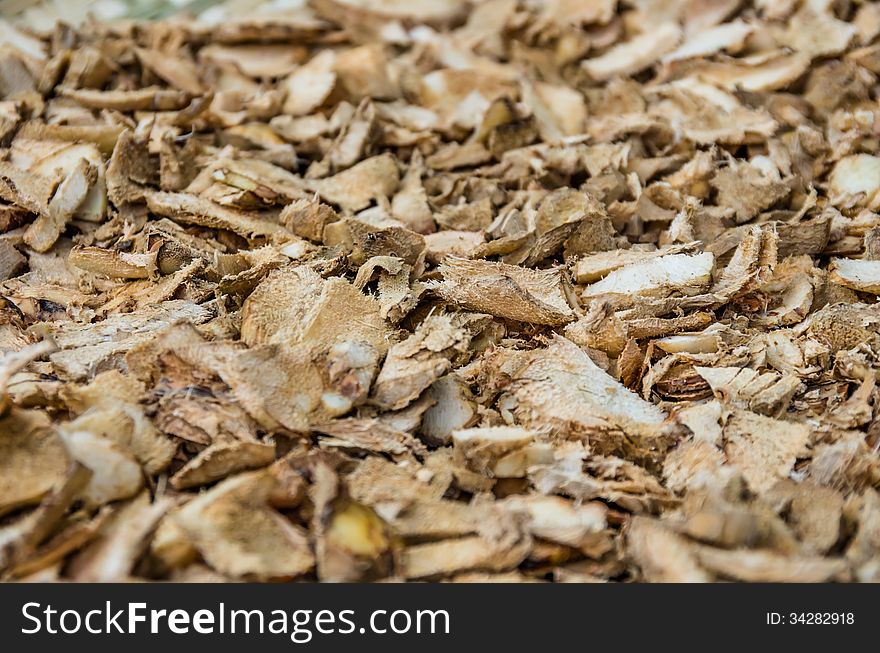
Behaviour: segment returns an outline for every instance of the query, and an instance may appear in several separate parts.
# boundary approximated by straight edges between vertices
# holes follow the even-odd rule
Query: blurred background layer
[[[78,25],[90,16],[100,20],[135,19],[144,20],[164,18],[179,13],[186,13],[207,22],[218,22],[230,17],[283,11],[301,8],[305,0],[0,0],[0,17],[13,23],[27,26],[39,30],[50,29],[59,20],[72,25]]]

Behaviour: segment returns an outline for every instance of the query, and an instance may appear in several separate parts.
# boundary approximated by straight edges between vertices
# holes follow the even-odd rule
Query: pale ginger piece
[[[399,187],[399,171],[392,155],[382,154],[362,161],[347,169],[331,177],[308,182],[307,186],[328,202],[339,206],[345,211],[357,211],[367,207],[373,200],[386,199],[392,196]]]
[[[0,360],[0,417],[6,415],[11,409],[9,386],[15,375],[29,366],[32,362],[41,358],[46,355],[57,351],[58,346],[48,337],[43,341],[27,345],[27,340],[23,339],[14,347],[4,352],[4,356]]]
[[[880,313],[877,305],[858,303],[835,303],[828,305],[817,311],[795,331],[793,335],[803,333],[824,343],[834,352],[853,348],[874,338],[880,329]]]
[[[714,325],[711,313],[698,311],[688,315],[666,319],[656,318],[646,318],[627,320],[626,325],[626,333],[631,338],[653,338],[665,336],[671,333],[685,332],[705,326],[704,333],[710,332]],[[654,343],[661,343],[662,338]],[[671,338],[676,336],[667,336]]]
[[[528,515],[527,527],[534,537],[581,549],[589,549],[597,543],[606,540],[608,523],[607,516],[608,508],[599,502],[590,502],[579,504],[563,498],[554,496],[529,496],[512,496],[502,503],[515,511],[523,511]]]
[[[410,452],[424,453],[424,447],[410,435],[376,419],[356,418],[345,418],[315,424],[311,426],[313,430],[331,437],[321,439],[320,443],[322,447],[338,447],[385,453],[395,456],[402,456]]]
[[[503,511],[501,506],[473,502],[469,504],[456,501],[442,500],[438,501],[411,501],[404,506],[385,504],[375,505],[376,510],[387,519],[396,534],[405,539],[444,539],[477,534],[492,520],[503,518]]]
[[[179,321],[187,321],[193,324],[203,323],[213,315],[208,307],[180,300],[162,302],[131,313],[113,315],[102,321],[92,324],[62,324],[52,331],[52,335],[60,350],[50,355],[50,359],[57,368],[72,379],[83,380],[99,372],[115,368],[126,352],[134,346],[149,340],[159,331]]]
[[[880,189],[880,157],[867,154],[857,154],[845,157],[836,163],[829,177],[830,188],[836,196],[857,196],[862,197],[865,204],[873,205],[877,194]]]
[[[247,158],[223,159],[210,167],[210,180],[242,191],[246,197],[254,196],[260,205],[283,204],[292,200],[301,199],[304,193],[302,180],[278,165],[257,159]],[[204,171],[187,188],[187,192],[197,192],[204,195],[211,187],[205,185],[208,181],[200,178]]]
[[[555,460],[549,465],[535,465],[529,472],[528,477],[535,490],[545,495],[558,494],[582,501],[600,499],[611,502],[633,513],[655,512],[678,503],[660,483],[658,479],[644,468],[616,457],[592,456],[582,442],[572,442],[555,448],[554,454]]]
[[[383,457],[370,456],[360,461],[354,471],[346,477],[348,490],[353,498],[357,501],[373,507],[383,514],[399,514],[405,507],[418,503],[436,504],[440,502],[448,488],[453,476],[449,470],[435,470],[410,464],[396,464]]]
[[[653,344],[663,351],[670,354],[707,354],[717,352],[719,348],[720,336],[717,329],[711,327],[699,333],[688,333],[669,336],[655,340]]]
[[[435,314],[426,318],[409,338],[391,347],[373,386],[372,403],[384,409],[399,410],[413,401],[429,386],[449,370],[452,358],[466,353],[472,338],[474,325],[469,325],[449,314]],[[486,317],[482,322],[489,322]]]
[[[430,72],[421,79],[420,92],[420,104],[435,113],[443,122],[452,123],[468,129],[474,129],[482,122],[485,112],[493,100],[506,96],[512,98],[517,96],[517,85],[515,79],[509,74],[499,74],[498,70],[461,69],[445,68]],[[484,148],[480,147],[481,152],[488,152]]]
[[[60,428],[59,434],[70,457],[89,469],[92,475],[87,486],[83,491],[82,498],[88,505],[96,507],[114,501],[133,497],[143,487],[144,479],[141,467],[133,455],[123,446],[106,437],[88,430],[79,430],[72,424]]]
[[[690,74],[697,76],[702,80],[733,92],[738,88],[753,92],[767,92],[783,89],[791,84],[806,72],[810,64],[810,57],[801,53],[770,55],[761,53],[752,57],[744,57],[727,61],[708,61],[698,63],[689,70]]]
[[[787,479],[774,486],[769,495],[777,511],[784,512],[795,533],[809,552],[825,556],[837,542],[840,536],[844,507],[844,500],[838,491],[809,482],[797,483]]]
[[[566,256],[576,255],[586,251],[602,250],[611,247],[615,241],[615,232],[611,221],[601,204],[593,197],[588,194],[568,189],[559,189],[548,194],[542,201],[534,218],[534,243],[523,265],[532,266],[557,252],[563,245]]]
[[[109,156],[112,152],[119,137],[126,129],[125,125],[115,124],[78,125],[46,124],[36,121],[28,121],[22,125],[16,136],[21,139],[62,141],[80,144],[89,143],[94,144],[102,155]]]
[[[26,31],[17,28],[7,20],[3,20],[0,24],[0,43],[12,46],[27,55],[39,61],[45,61],[47,58],[47,52],[45,44],[42,40],[33,36]]]
[[[629,265],[649,262],[661,256],[683,253],[681,248],[672,247],[667,250],[646,251],[639,249],[618,249],[584,255],[575,263],[573,272],[574,280],[580,284],[585,284],[598,281],[614,271]]]
[[[124,373],[115,369],[98,374],[88,383],[83,385],[69,384],[60,392],[60,396],[72,416],[76,417],[93,408],[101,408],[114,409],[118,403],[138,404],[146,391],[146,385],[133,375]]]
[[[547,464],[553,461],[551,448],[539,442],[537,432],[517,427],[497,426],[493,427],[462,429],[451,433],[455,461],[468,469],[486,476],[497,478],[516,478],[525,477],[528,468],[536,464]]]
[[[864,457],[868,449],[860,431],[846,431],[838,434],[837,442],[816,446],[808,470],[808,477],[821,485],[841,490],[852,489],[859,491],[875,483],[880,473],[875,461]]]
[[[533,116],[523,116],[508,97],[500,97],[492,101],[486,110],[474,136],[474,143],[480,143],[496,158],[501,158],[506,151],[520,148],[528,145],[533,142],[537,135],[536,121]]]
[[[583,133],[586,126],[588,114],[583,95],[568,86],[523,80],[521,93],[523,102],[530,107],[536,119],[538,131],[543,141],[551,141]]]
[[[588,286],[581,295],[586,298],[608,295],[661,297],[677,292],[688,294],[696,294],[707,288],[711,282],[715,259],[709,251],[696,255],[672,254],[630,264],[611,272],[601,280]]]
[[[143,201],[148,184],[156,178],[156,171],[149,156],[147,139],[143,134],[125,130],[116,138],[106,170],[107,197],[114,205],[121,206],[131,203]]]
[[[162,518],[157,526],[150,543],[149,553],[151,558],[163,571],[178,570],[194,563],[199,558],[199,553],[187,536],[185,532],[178,524],[174,518],[174,512],[172,511]]]
[[[62,429],[67,432],[82,431],[111,440],[133,455],[149,474],[158,474],[167,468],[176,450],[176,444],[159,433],[137,404],[133,403],[135,397],[126,397],[120,400],[108,397],[80,415],[75,419],[62,425]]]
[[[139,279],[123,285],[111,293],[111,297],[108,302],[101,306],[99,311],[100,315],[106,315],[116,310],[121,306],[131,305],[135,308],[141,308],[172,299],[181,287],[193,282],[194,278],[205,269],[205,264],[203,260],[195,259],[186,266],[171,274],[161,277],[156,283],[152,283],[152,279]],[[147,255],[147,260],[152,261],[152,257]]]
[[[326,282],[312,269],[305,267],[287,267],[269,274],[248,297],[242,308],[242,319],[241,336],[243,341],[251,347],[258,344],[287,343],[294,344],[301,340],[302,324],[306,322],[306,317],[317,305],[326,286]]]
[[[39,252],[44,252],[51,248],[79,207],[85,200],[96,177],[95,170],[85,160],[81,160],[79,164],[62,181],[48,205],[46,213],[39,216],[28,228],[23,237],[24,241],[33,249]]]
[[[334,19],[349,15],[351,20],[386,21],[398,20],[408,24],[426,24],[434,26],[441,26],[454,21],[463,16],[467,9],[467,3],[462,0],[421,0],[415,3],[404,0],[385,0],[377,3],[366,0],[318,0],[314,4],[319,15]]]
[[[861,292],[880,294],[880,261],[839,258],[834,258],[831,262],[831,269],[830,280],[834,283]]]
[[[63,85],[75,88],[87,88],[100,89],[112,77],[114,70],[109,58],[96,48],[86,46],[71,53],[69,64],[63,78]]]
[[[322,241],[324,229],[329,223],[337,221],[340,216],[329,206],[320,202],[316,197],[307,199],[299,199],[286,206],[279,217],[279,221],[294,234],[312,241]]]
[[[272,240],[283,241],[289,239],[290,234],[284,227],[268,219],[261,219],[243,211],[223,206],[187,193],[179,193],[156,191],[151,191],[145,194],[149,210],[154,213],[187,224],[193,224],[211,228],[226,229],[247,238],[263,237]]]
[[[820,360],[829,353],[829,347],[814,339],[810,338],[803,340],[797,339],[794,334],[780,330],[766,335],[762,344],[765,348],[766,359],[769,366],[777,371],[802,376],[808,376],[816,373],[821,369]]]
[[[459,168],[471,167],[491,162],[492,152],[481,142],[474,141],[463,144],[449,143],[427,158],[426,163],[429,168],[436,170],[452,170]]]
[[[296,432],[306,431],[313,422],[328,419],[338,414],[336,403],[323,404],[323,381],[320,370],[309,350],[301,347],[288,349],[277,345],[263,345],[241,350],[218,349],[213,352],[209,349],[197,348],[191,352],[193,362],[204,356],[215,356],[216,372],[231,389],[239,404],[263,427],[272,430],[286,429]]]
[[[351,119],[342,129],[320,163],[316,163],[313,170],[317,171],[325,168],[330,171],[339,171],[350,167],[372,151],[375,143],[378,139],[381,129],[378,123],[374,105],[368,99],[364,99],[359,105]],[[356,49],[337,59],[337,67],[342,65],[343,60],[350,56],[356,59],[359,54]],[[414,165],[410,170],[410,174],[418,174],[418,166]],[[347,83],[344,75],[341,80],[344,87],[351,85],[351,80]],[[369,92],[357,94],[359,96],[377,95]],[[369,62],[360,62],[360,64],[369,66]],[[364,81],[364,77],[360,75],[360,82]]]
[[[626,535],[629,554],[645,579],[650,582],[696,583],[710,582],[713,578],[701,565],[691,544],[684,538],[657,521],[646,517],[635,517],[627,528]]]
[[[171,506],[172,501],[166,497],[161,497],[152,502],[148,493],[144,491],[125,505],[117,509],[102,533],[101,537],[80,552],[71,563],[71,577],[78,582],[123,582],[129,580],[134,566],[141,554],[145,551],[148,542],[162,517]]]
[[[7,202],[21,207],[35,214],[48,216],[48,206],[55,190],[52,180],[36,173],[31,173],[4,161],[0,161],[0,197]]]
[[[376,256],[393,256],[401,259],[408,265],[415,269],[421,270],[425,247],[425,241],[422,236],[406,228],[397,225],[375,226],[358,219],[345,218],[331,223],[324,228],[323,241],[325,245],[340,247],[346,254],[348,260],[352,265],[360,266]]]
[[[817,583],[850,580],[850,570],[847,562],[840,558],[824,558],[817,556],[793,555],[788,556],[767,550],[730,550],[694,545],[694,553],[702,566],[721,578],[750,582],[780,583],[789,582]]]
[[[740,20],[733,21],[717,25],[688,36],[682,45],[661,58],[664,63],[674,62],[699,57],[705,57],[724,50],[735,51],[742,48],[746,40],[755,30],[755,26]]]
[[[721,421],[724,409],[720,401],[712,400],[703,403],[688,405],[683,407],[674,413],[675,419],[692,431],[695,438],[717,446],[722,444],[722,430]]]
[[[725,453],[729,464],[737,465],[750,488],[760,494],[770,490],[778,480],[788,477],[798,457],[806,455],[811,433],[809,426],[805,424],[779,420],[742,410],[735,410],[724,425]]]
[[[0,530],[0,541],[2,545],[0,556],[0,568],[13,568],[11,573],[15,576],[20,569],[26,574],[30,570],[50,565],[54,560],[47,561],[45,565],[41,564],[48,558],[52,558],[45,549],[40,550],[41,544],[52,536],[54,530],[63,523],[67,511],[78,498],[80,493],[87,483],[91,475],[87,469],[77,464],[71,464],[65,474],[42,500],[37,508],[16,521],[8,524]],[[61,555],[67,554],[67,549]]]
[[[867,6],[859,8],[853,18],[852,23],[856,29],[857,33],[857,41],[863,45],[869,41],[880,32],[880,8],[873,5]]]
[[[151,87],[135,90],[107,90],[58,88],[61,95],[88,108],[97,109],[107,109],[121,111],[172,111],[184,108],[190,102],[190,94],[181,91],[164,89],[157,87]]]
[[[872,399],[876,385],[876,375],[868,373],[861,375],[863,379],[860,385],[847,400],[835,407],[828,415],[828,421],[836,425],[846,428],[856,428],[868,424],[872,419],[873,414]]]
[[[306,48],[285,44],[247,44],[237,45],[209,44],[199,50],[198,56],[200,62],[210,62],[216,64],[232,64],[244,74],[250,77],[280,77],[290,73],[300,64],[304,62],[308,54]]]
[[[201,81],[198,69],[195,64],[180,53],[172,55],[156,50],[150,50],[136,47],[135,52],[138,58],[145,67],[177,89],[191,95],[200,95],[206,91]]]
[[[436,265],[442,263],[447,256],[462,258],[472,258],[486,241],[485,236],[480,232],[445,230],[425,235],[426,257],[427,262]]]
[[[413,275],[413,267],[397,256],[379,256],[370,257],[359,269],[353,284],[362,291],[378,274],[376,289],[382,317],[395,324],[417,307],[420,297],[427,290],[422,282],[416,282],[411,284],[410,280]],[[421,253],[416,264],[421,265]]]
[[[346,413],[356,404],[365,400],[378,358],[376,350],[360,341],[325,342],[308,342],[292,347],[274,344],[258,345],[248,348],[231,347],[228,343],[207,343],[176,349],[174,353],[196,367],[206,366],[218,375],[229,388],[241,406],[265,429],[306,432],[310,427]]]
[[[790,257],[783,259],[773,272],[772,276],[761,289],[776,296],[771,308],[756,319],[757,323],[768,326],[785,326],[799,323],[808,315],[816,296],[816,289],[819,285],[819,276],[810,259],[805,257]]]
[[[327,50],[319,54],[295,70],[282,82],[286,95],[286,99],[283,108],[284,113],[295,116],[301,116],[309,114],[322,105],[333,90],[337,78],[334,69],[335,57],[332,51]]]
[[[515,568],[525,557],[531,547],[531,538],[526,534],[519,534],[519,537],[511,542],[502,541],[498,542],[479,536],[466,537],[410,546],[402,551],[402,574],[409,579],[430,578],[455,572],[475,570],[503,571]]]
[[[795,51],[811,57],[822,57],[840,54],[845,50],[856,35],[857,29],[853,24],[836,19],[831,12],[815,9],[810,6],[804,6],[789,20],[788,27],[780,41]]]
[[[602,81],[618,76],[634,74],[657,63],[662,56],[674,49],[679,43],[682,33],[678,25],[671,22],[665,22],[611,49],[601,56],[584,60],[581,65],[593,80]]]
[[[408,169],[401,182],[398,192],[394,195],[391,205],[391,215],[402,222],[413,231],[423,234],[429,234],[435,231],[436,227],[431,209],[428,203],[427,195],[421,180],[425,168],[420,154],[416,151]]]
[[[315,509],[312,519],[312,529],[316,540],[315,549],[318,575],[321,580],[336,582],[351,582],[389,574],[396,567],[395,552],[397,545],[392,531],[374,509],[351,498],[348,494],[345,482],[325,462],[315,461],[311,469],[314,479],[309,491]]]
[[[290,346],[302,343],[316,350],[325,350],[339,343],[360,343],[375,354],[350,350],[355,357],[378,357],[384,354],[390,344],[390,331],[380,313],[380,304],[376,299],[363,295],[356,287],[340,278],[324,280],[311,269],[303,267],[286,267],[269,274],[247,299],[242,309],[242,340],[251,346],[262,344],[280,344]]]
[[[215,398],[172,396],[161,399],[154,420],[157,428],[162,432],[199,445],[209,445],[213,442],[239,441],[252,442],[256,439],[259,426],[240,406],[226,404]]]
[[[581,348],[561,336],[554,336],[546,349],[536,350],[524,365],[512,374],[512,382],[505,392],[513,411],[524,424],[531,426],[548,426],[574,437],[583,437],[608,452],[632,449],[633,452],[663,449],[670,430],[663,411],[626,388],[597,366]]]
[[[790,374],[779,374],[771,372],[761,373],[751,369],[730,367],[714,368],[695,366],[694,370],[707,381],[717,397],[730,405],[750,410],[756,413],[778,418],[786,411],[793,397],[803,386],[799,378]]]
[[[699,429],[692,429],[695,435],[682,442],[666,456],[663,465],[663,476],[666,487],[673,491],[681,493],[693,487],[700,487],[708,483],[713,483],[723,475],[725,459],[724,455],[720,448],[711,442],[702,438],[703,432]]]
[[[541,11],[538,17],[538,21],[559,25],[563,24],[592,25],[606,25],[615,17],[616,0],[592,0],[585,2],[578,0],[547,0],[541,3]]]
[[[153,252],[140,254],[115,251],[91,246],[75,246],[70,252],[68,259],[69,264],[82,270],[111,278],[132,279],[148,279],[157,275],[157,260],[158,252]]]
[[[653,112],[668,118],[689,139],[699,144],[722,143],[746,143],[769,138],[779,129],[776,120],[765,110],[747,108],[731,93],[688,77],[660,87],[655,91],[666,99],[657,105]]]
[[[23,53],[19,52],[13,47],[6,46],[0,52],[2,59],[2,67],[3,75],[0,88],[4,98],[25,95],[36,91],[38,83],[37,72],[31,68],[40,65],[28,59]]]
[[[773,230],[755,225],[750,227],[745,236],[737,247],[732,257],[711,290],[713,294],[728,298],[748,287],[763,276],[767,276],[769,272],[776,264],[778,256],[778,235]]]
[[[58,582],[61,565],[65,558],[77,550],[87,545],[100,534],[107,520],[108,512],[98,512],[95,518],[74,520],[62,530],[42,544],[31,556],[12,567],[9,572],[12,577],[35,581],[39,579],[45,582]]]
[[[711,183],[718,193],[718,200],[721,205],[731,207],[736,211],[737,221],[741,223],[751,220],[760,212],[769,208],[789,194],[790,188],[785,181],[766,176],[759,168],[750,163],[738,163],[719,170],[712,179]]]
[[[275,445],[257,442],[235,441],[217,442],[210,445],[177,471],[169,480],[172,487],[181,490],[204,485],[224,478],[238,472],[264,467],[275,460]]]
[[[80,181],[75,177],[66,184],[75,187],[74,180],[81,184],[89,182],[85,197],[80,200],[64,199],[65,205],[78,204],[71,209],[73,217],[92,222],[101,222],[106,214],[107,204],[107,193],[105,175],[104,158],[98,146],[88,143],[75,143],[57,149],[46,156],[37,159],[28,167],[31,172],[53,178],[60,174],[65,179],[72,177],[75,171],[82,166],[82,161],[88,162],[89,168],[85,181]],[[55,191],[54,202],[60,202],[63,198],[58,195],[65,183]],[[79,193],[75,193],[70,188],[65,194],[77,197]],[[24,137],[20,132],[16,142]]]
[[[871,568],[876,558],[877,545],[880,541],[880,495],[872,488],[864,491],[851,499],[850,505],[846,506],[847,513],[857,524],[857,530],[845,553],[847,559],[853,564],[862,568],[866,567]],[[861,581],[864,574],[857,572]]]
[[[424,414],[419,431],[421,438],[430,444],[450,444],[453,432],[473,425],[478,418],[477,406],[472,395],[465,384],[453,374],[447,374],[433,382],[424,394],[434,403]]]
[[[261,472],[249,472],[228,478],[207,492],[198,496],[170,515],[174,523],[213,569],[227,576],[256,580],[289,579],[302,575],[314,567],[315,561],[305,532],[266,504],[275,483],[268,474]]]
[[[5,281],[16,276],[26,266],[27,260],[13,245],[6,241],[0,241],[0,282]]]
[[[47,414],[37,411],[28,411],[14,408],[0,417],[0,514],[5,514],[20,507],[38,503],[63,478],[70,459],[61,440],[53,428]]]
[[[716,482],[694,489],[683,501],[680,508],[681,531],[689,537],[700,542],[729,549],[766,547],[785,554],[795,554],[801,547],[788,527],[771,505],[759,499],[747,502],[741,493],[742,487],[740,478],[732,474],[718,478]]]
[[[560,325],[573,320],[575,314],[567,299],[565,281],[558,270],[535,270],[499,263],[476,261],[448,257],[439,268],[444,280],[430,287],[446,300],[464,308],[487,313],[503,318],[539,324]]]

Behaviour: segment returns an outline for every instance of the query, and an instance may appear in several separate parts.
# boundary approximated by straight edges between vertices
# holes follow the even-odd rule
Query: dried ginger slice
[[[671,441],[674,428],[667,420],[667,414],[656,406],[642,399],[599,368],[581,348],[561,336],[554,336],[547,348],[536,350],[523,367],[512,375],[511,383],[500,403],[510,408],[523,424],[537,427],[549,426],[571,437],[584,437],[600,451],[650,457],[661,455]]]
[[[540,324],[560,325],[575,319],[575,314],[567,299],[565,281],[559,270],[535,270],[499,263],[448,257],[439,268],[444,280],[432,286],[433,290],[446,300],[465,308],[509,319]]]
[[[294,578],[307,572],[316,564],[307,537],[303,531],[266,504],[275,482],[264,472],[249,472],[228,478],[205,493],[198,496],[169,516],[211,567],[230,577],[262,580]]]

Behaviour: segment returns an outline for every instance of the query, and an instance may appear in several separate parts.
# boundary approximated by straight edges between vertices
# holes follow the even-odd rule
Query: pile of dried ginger
[[[299,10],[209,23],[189,19],[62,25],[43,35],[0,22],[0,577],[10,580],[631,581],[880,581],[880,126],[880,4],[855,0],[445,0],[312,0]]]

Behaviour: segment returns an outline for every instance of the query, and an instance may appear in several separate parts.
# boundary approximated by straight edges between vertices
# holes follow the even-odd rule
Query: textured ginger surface
[[[860,1],[736,0],[313,0],[283,13],[256,12],[212,22],[190,18],[58,24],[47,32],[0,21],[0,578],[7,580],[670,582],[880,581],[880,122],[880,4]]]

